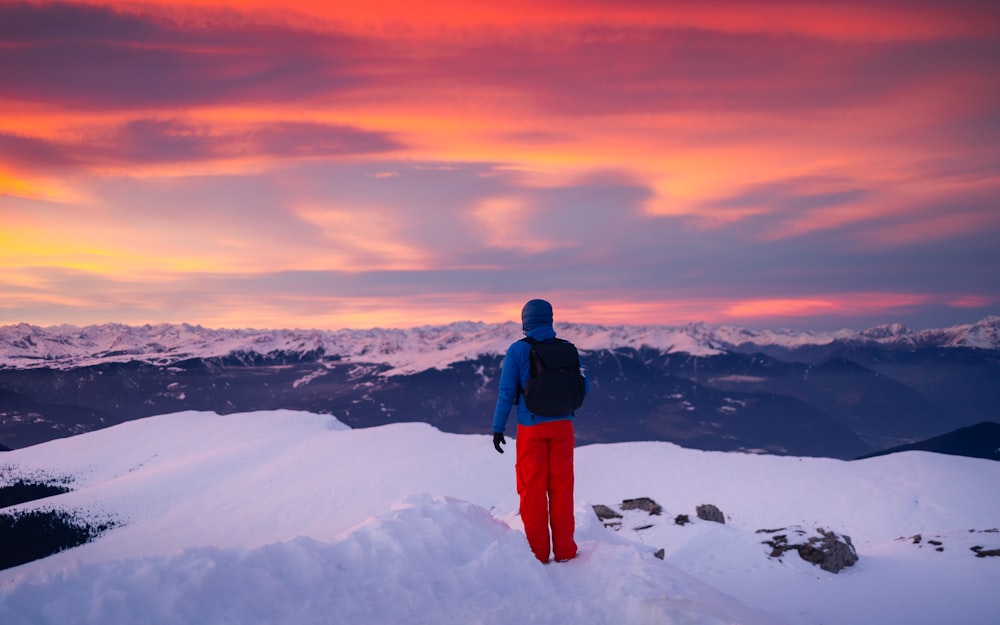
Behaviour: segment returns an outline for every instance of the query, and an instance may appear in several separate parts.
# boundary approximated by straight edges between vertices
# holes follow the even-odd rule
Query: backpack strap
[[[521,395],[523,395],[524,391],[523,387],[519,378],[518,383],[515,395],[514,406],[518,406]],[[527,336],[519,340],[522,342],[525,342],[532,346],[537,344],[540,342],[538,340],[528,336]],[[530,352],[529,354],[529,368],[530,366]]]

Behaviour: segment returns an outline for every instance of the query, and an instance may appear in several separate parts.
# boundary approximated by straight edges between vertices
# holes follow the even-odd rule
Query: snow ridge
[[[583,446],[576,450],[576,536],[581,555],[566,564],[538,564],[528,549],[518,511],[513,454],[495,454],[489,436],[445,434],[421,422],[352,430],[330,415],[281,410],[223,415],[188,411],[142,419],[5,453],[3,462],[11,473],[64,476],[71,491],[4,510],[79,509],[112,516],[123,522],[90,543],[0,572],[0,622],[5,625],[138,623],[162,625],[293,623],[297,625],[416,623],[697,625],[936,624],[992,625],[1000,608],[1000,557],[979,558],[972,547],[991,551],[1000,547],[1000,501],[995,496],[1000,462],[913,451],[854,462],[700,451],[654,442]],[[836,575],[792,555],[773,559],[758,529],[826,527],[852,537],[861,559]],[[592,507],[646,495],[663,506],[659,516],[635,509],[617,532],[603,527]],[[725,525],[695,518],[696,506],[711,502],[725,512]],[[689,524],[674,523],[678,514],[692,515]]]
[[[237,354],[286,355],[291,357],[388,364],[398,374],[445,367],[452,363],[488,355],[502,355],[510,343],[522,336],[519,324],[511,322],[497,324],[463,321],[445,325],[402,329],[346,329],[333,331],[288,329],[210,329],[190,324],[166,324],[135,326],[108,324],[80,327],[69,325],[42,327],[26,324],[0,326],[0,367],[22,368],[43,367],[68,368],[104,363],[136,361],[165,366],[185,359],[222,357]],[[941,329],[912,331],[900,324],[882,325],[862,331],[811,332],[787,330],[751,330],[745,328],[694,323],[683,326],[613,326],[571,323],[557,324],[557,331],[584,350],[649,347],[663,352],[681,352],[699,356],[713,355],[745,345],[792,348],[843,341],[915,348],[930,346],[1000,349],[1000,316],[990,316],[976,323]]]

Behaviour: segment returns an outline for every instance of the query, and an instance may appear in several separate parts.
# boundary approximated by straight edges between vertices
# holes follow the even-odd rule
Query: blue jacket
[[[493,420],[493,432],[504,432],[519,386],[523,388],[530,377],[530,344],[524,341],[516,341],[508,348],[503,363],[500,377],[498,397]],[[545,417],[537,416],[530,412],[522,398],[516,406],[518,424],[529,426],[545,421],[572,419],[572,414],[556,417]],[[555,338],[556,334],[552,326],[547,325],[534,328],[526,333],[527,336],[539,341]],[[589,378],[581,360],[581,369],[585,378],[585,389],[589,392]]]

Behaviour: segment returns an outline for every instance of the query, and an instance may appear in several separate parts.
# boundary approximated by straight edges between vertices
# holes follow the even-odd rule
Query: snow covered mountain
[[[70,368],[116,362],[137,362],[165,365],[192,358],[215,358],[238,354],[284,355],[290,358],[388,364],[392,368],[386,373],[413,373],[477,358],[485,354],[501,355],[512,341],[522,337],[518,323],[488,324],[474,322],[457,322],[449,325],[404,329],[379,329],[326,331],[297,330],[206,329],[200,326],[166,324],[139,326],[110,324],[81,327],[65,325],[45,328],[22,323],[0,327],[0,368]],[[998,350],[1000,346],[1000,316],[990,316],[974,324],[913,332],[898,324],[881,326],[858,332],[846,330],[824,333],[783,330],[756,330],[699,323],[678,327],[654,326],[609,326],[567,323],[557,325],[561,335],[588,351],[649,348],[657,351],[705,356],[731,351],[748,352],[778,348],[790,350],[835,344],[874,344],[886,347],[965,347]]]
[[[445,434],[425,424],[397,424],[354,430],[328,415],[275,411],[224,415],[190,412],[152,417],[3,454],[0,488],[24,479],[57,483],[69,492],[0,509],[0,521],[40,511],[68,511],[77,519],[113,526],[85,545],[0,571],[0,621],[6,625],[141,623],[172,625],[233,622],[244,624],[546,624],[829,625],[938,624],[993,625],[1000,605],[1000,529],[1000,500],[995,495],[1000,463],[914,451],[855,462],[700,451],[654,442],[588,446],[576,450],[576,519],[581,555],[569,563],[542,565],[529,554],[517,512],[512,454],[496,455],[487,436]],[[834,575],[787,551],[778,558],[764,542],[817,527],[850,537],[860,560]],[[725,524],[698,519],[695,508],[709,502],[723,511]],[[645,496],[662,507],[658,514],[624,507],[623,500]],[[594,512],[597,504],[619,511],[618,530],[604,526]]]
[[[677,328],[559,324],[558,331],[581,347],[593,384],[576,429],[580,444],[656,440],[713,450],[851,458],[937,436],[985,421],[1000,421],[1000,352],[996,348],[1000,317],[990,317],[974,325],[914,333],[897,326],[830,334],[752,331],[695,324]],[[496,381],[505,347],[521,336],[519,325],[463,322],[437,327],[326,332],[289,330],[211,330],[190,325],[57,327],[7,326],[0,329],[0,447],[17,448],[109,426],[130,419],[187,410],[211,410],[222,414],[286,408],[333,415],[353,428],[422,420],[451,433],[478,433],[487,428],[496,396]]]

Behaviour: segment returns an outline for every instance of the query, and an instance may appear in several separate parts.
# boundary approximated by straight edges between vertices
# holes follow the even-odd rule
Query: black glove
[[[493,437],[493,443],[496,450],[500,453],[504,453],[504,451],[501,447],[501,445],[505,445],[506,441],[503,432],[494,432]]]

